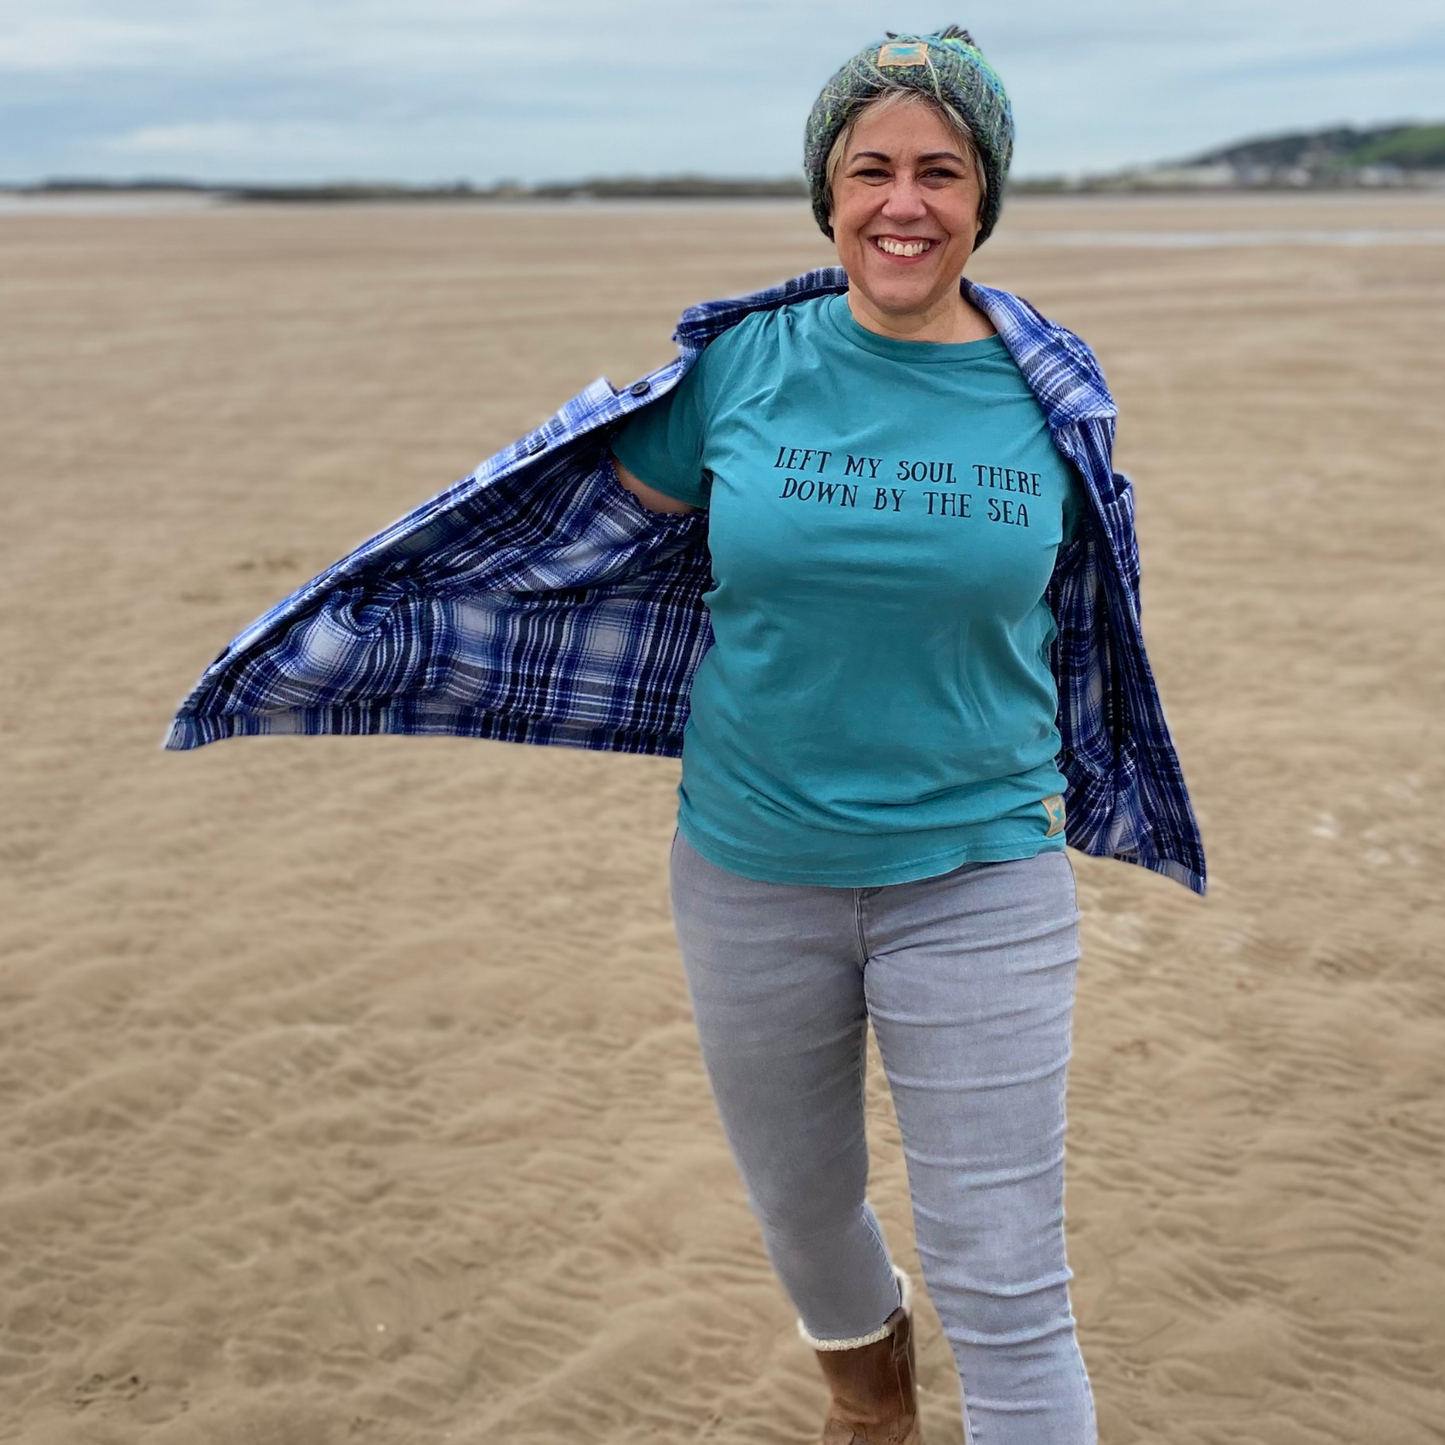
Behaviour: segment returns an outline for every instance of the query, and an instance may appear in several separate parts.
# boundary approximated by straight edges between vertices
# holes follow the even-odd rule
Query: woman
[[[680,812],[671,865],[674,914],[703,1049],[723,1121],[772,1259],[831,1389],[827,1445],[918,1441],[909,1294],[864,1195],[863,1040],[872,1022],[900,1118],[924,1277],[961,1371],[967,1437],[1000,1445],[1082,1445],[1095,1439],[1091,1393],[1073,1332],[1062,1231],[1064,1093],[1077,948],[1074,884],[1063,844],[1144,864],[1203,891],[1203,855],[1140,641],[1131,493],[1109,463],[1114,408],[1087,347],[1016,299],[963,280],[964,265],[996,224],[1011,150],[1012,122],[1002,85],[962,30],[872,44],[838,71],[812,110],[805,147],[815,213],[843,265],[740,301],[693,308],[680,325],[681,359],[621,394],[598,382],[544,427],[296,593],[223,652],[175,721],[173,748],[255,731],[432,731],[683,755]]]

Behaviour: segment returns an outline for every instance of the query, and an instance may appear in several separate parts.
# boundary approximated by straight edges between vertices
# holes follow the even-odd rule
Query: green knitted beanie
[[[821,229],[831,239],[826,198],[826,162],[832,146],[840,131],[867,103],[888,90],[909,89],[946,101],[969,123],[982,157],[987,188],[976,246],[985,242],[997,222],[1013,147],[1013,123],[1009,101],[1001,80],[966,31],[951,25],[937,34],[889,36],[885,41],[868,46],[843,65],[824,88],[815,103],[805,129],[804,167],[809,181],[814,214]]]

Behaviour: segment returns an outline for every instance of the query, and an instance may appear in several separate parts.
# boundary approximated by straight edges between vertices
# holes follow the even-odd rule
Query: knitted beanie
[[[966,31],[951,25],[935,35],[890,35],[886,41],[868,46],[844,64],[823,89],[813,107],[805,129],[804,166],[810,187],[814,216],[825,235],[832,239],[826,196],[826,162],[832,146],[840,131],[867,103],[886,91],[905,88],[946,101],[969,123],[982,158],[987,187],[976,246],[985,242],[997,222],[1013,147],[1013,119],[1003,83]]]

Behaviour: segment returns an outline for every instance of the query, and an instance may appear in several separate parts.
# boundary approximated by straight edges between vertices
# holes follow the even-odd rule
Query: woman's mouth
[[[890,256],[906,259],[917,257],[932,249],[937,243],[931,239],[913,237],[875,236],[870,238],[875,247]]]

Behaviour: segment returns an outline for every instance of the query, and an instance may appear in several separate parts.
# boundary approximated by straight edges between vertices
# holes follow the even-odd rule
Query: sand
[[[799,205],[667,208],[266,208],[0,216],[0,546],[0,858],[0,1439],[32,1445],[639,1442],[804,1443],[816,1432],[823,1391],[768,1269],[711,1109],[670,931],[664,889],[676,764],[444,739],[259,739],[174,756],[157,750],[172,707],[224,641],[282,594],[606,373],[621,384],[664,359],[682,305],[772,281],[830,258]],[[1019,202],[974,267],[978,278],[1017,289],[1096,344],[1123,408],[1119,458],[1137,481],[1150,649],[1204,825],[1214,884],[1207,902],[1137,868],[1076,858],[1086,922],[1071,1095],[1068,1207],[1076,1307],[1106,1442],[1419,1445],[1445,1439],[1445,971],[1442,967],[1442,711],[1445,197]],[[873,1071],[874,1197],[901,1258],[913,1260],[897,1132]],[[961,1440],[951,1363],[928,1307],[919,1317],[929,1445]]]

